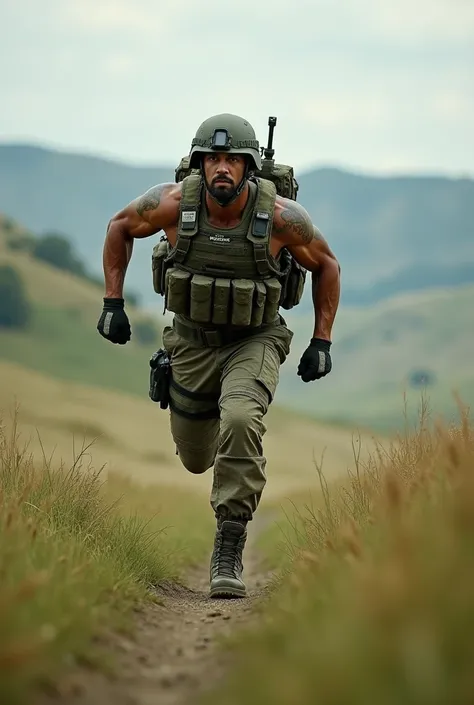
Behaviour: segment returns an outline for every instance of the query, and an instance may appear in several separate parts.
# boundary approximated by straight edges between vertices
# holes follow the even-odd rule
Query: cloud
[[[417,0],[416,4],[405,0],[401,3],[379,3],[375,5],[376,28],[385,38],[392,37],[402,44],[414,43],[443,45],[458,42],[472,43],[474,32],[474,4],[469,0]]]
[[[461,121],[467,117],[469,118],[471,125],[474,124],[474,100],[470,99],[467,95],[453,89],[447,88],[446,90],[433,96],[432,105],[432,113],[434,118],[438,118],[454,127]]]
[[[0,7],[0,25],[4,30],[1,44],[9,65],[2,86],[1,139],[32,139],[70,148],[110,154],[133,161],[174,163],[186,152],[197,125],[211,113],[228,111],[243,114],[253,123],[264,141],[268,114],[278,115],[276,138],[277,158],[303,169],[315,163],[338,163],[369,170],[386,169],[388,165],[425,170],[474,170],[474,147],[471,129],[474,111],[474,89],[471,66],[474,62],[474,3],[470,0],[406,0],[379,2],[368,0],[297,0],[291,3],[275,3],[271,0],[241,0],[237,6],[212,0],[178,0],[168,4],[147,0],[26,0],[4,0]]]
[[[152,38],[156,41],[165,38],[165,30],[169,29],[170,19],[177,16],[177,7],[179,3],[167,6],[163,5],[158,6],[156,0],[138,0],[134,2],[127,0],[82,0],[58,4],[58,10],[64,24],[69,27],[73,26],[74,30],[101,36],[115,35],[119,33],[128,37]]]

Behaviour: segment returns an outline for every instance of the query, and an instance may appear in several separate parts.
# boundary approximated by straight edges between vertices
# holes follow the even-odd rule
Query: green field
[[[26,329],[3,329],[0,333],[0,588],[0,702],[12,704],[30,702],[32,689],[52,685],[64,671],[85,663],[106,667],[107,653],[94,645],[100,635],[111,629],[133,630],[133,608],[143,608],[151,598],[150,586],[183,575],[183,570],[207,557],[215,523],[202,492],[171,482],[159,484],[172,471],[173,449],[162,439],[168,423],[164,415],[155,420],[156,408],[146,402],[148,390],[148,357],[155,348],[134,342],[126,346],[112,346],[95,331],[103,294],[98,287],[33,259],[28,254],[8,251],[0,235],[0,263],[13,265],[20,274],[33,305],[32,318]],[[20,416],[14,414],[13,397],[20,406]],[[131,417],[135,422],[134,434],[129,433]],[[142,315],[131,306],[131,316]]]
[[[144,313],[132,306],[127,306],[132,325],[132,340],[125,346],[112,345],[98,334],[96,327],[102,308],[103,289],[85,280],[53,267],[32,257],[29,253],[13,251],[6,246],[6,234],[0,230],[0,262],[14,267],[20,275],[33,306],[32,320],[25,329],[0,329],[0,357],[61,379],[66,379],[145,396],[148,392],[149,357],[160,345],[159,335],[155,343],[142,345],[133,336],[133,323],[144,318]]]
[[[333,372],[316,387],[303,384],[295,378],[295,369],[312,329],[312,316],[301,316],[296,311],[287,316],[289,324],[295,333],[290,360],[283,368],[280,394],[288,405],[306,412],[315,418],[363,424],[382,430],[397,427],[402,423],[403,396],[406,392],[410,407],[410,419],[416,419],[418,403],[422,389],[428,396],[435,414],[452,415],[457,412],[453,392],[459,393],[466,404],[474,404],[474,330],[473,325],[474,285],[407,294],[367,308],[341,308],[337,315],[334,331],[334,343],[332,348]],[[433,374],[433,384],[418,388],[410,385],[410,374],[420,370]]]
[[[106,654],[92,641],[111,628],[130,631],[133,627],[133,608],[143,608],[152,597],[150,586],[181,575],[183,568],[200,561],[207,554],[213,530],[211,513],[205,513],[200,495],[174,488],[149,486],[145,489],[126,477],[114,474],[105,478],[91,462],[88,448],[79,449],[70,465],[32,454],[22,438],[17,419],[0,418],[0,604],[0,702],[11,705],[30,702],[31,690],[46,686],[65,670],[86,663],[106,667]],[[193,533],[188,532],[188,521],[193,521]]]
[[[208,705],[230,705],[270,703],[277,705],[361,705],[367,703],[382,705],[462,705],[471,702],[474,685],[472,630],[474,623],[474,552],[474,485],[473,481],[474,433],[467,418],[458,428],[440,427],[436,433],[428,432],[425,418],[414,433],[393,444],[384,444],[365,466],[352,468],[351,476],[335,485],[321,485],[323,491],[312,505],[308,496],[295,498],[295,512],[281,522],[286,531],[289,558],[284,562],[274,549],[284,535],[271,528],[263,542],[273,561],[285,570],[270,601],[262,606],[254,623],[230,641],[233,672],[212,697],[201,700]]]
[[[79,307],[73,310],[45,307],[37,305],[34,310],[34,316],[30,327],[23,332],[4,331],[0,334],[1,348],[1,357],[55,377],[90,384],[134,394],[148,395],[148,376],[149,372],[148,359],[155,348],[130,343],[126,346],[112,345],[101,337]]]

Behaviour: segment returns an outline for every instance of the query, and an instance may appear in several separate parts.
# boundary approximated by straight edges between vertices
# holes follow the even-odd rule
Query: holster
[[[150,367],[150,377],[149,396],[152,401],[160,403],[160,408],[164,409],[168,408],[170,396],[169,392],[171,373],[171,364],[167,353],[164,349],[160,349],[153,354],[149,361]]]

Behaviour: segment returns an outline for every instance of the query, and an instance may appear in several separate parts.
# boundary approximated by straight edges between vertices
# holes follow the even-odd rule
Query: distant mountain
[[[102,268],[102,250],[107,224],[112,215],[137,196],[156,183],[174,180],[173,168],[136,167],[95,157],[63,153],[42,148],[23,145],[0,145],[0,210],[36,233],[52,230],[57,230],[71,237],[79,254],[87,261],[91,270],[101,274]],[[127,274],[128,287],[139,292],[149,303],[157,303],[151,282],[150,260],[153,243],[149,240],[136,242],[132,263]]]
[[[297,175],[300,185],[299,200],[309,211],[315,223],[325,235],[341,263],[343,282],[343,302],[349,304],[370,303],[406,290],[416,290],[439,284],[460,284],[474,281],[474,181],[468,178],[420,177],[381,177],[361,175],[325,168]],[[93,271],[100,273],[103,242],[108,221],[117,210],[155,183],[174,180],[174,167],[138,167],[91,156],[63,153],[43,148],[12,144],[0,146],[0,209],[37,233],[49,230],[59,230],[70,237]],[[150,257],[155,238],[136,243],[127,278],[130,287],[140,292],[145,302],[160,306],[151,286]]]
[[[375,282],[368,288],[343,290],[341,298],[342,302],[358,306],[370,305],[375,302],[387,299],[403,291],[415,292],[438,287],[448,287],[474,283],[474,261],[450,265],[436,264],[431,265],[423,263],[406,267],[393,276]]]

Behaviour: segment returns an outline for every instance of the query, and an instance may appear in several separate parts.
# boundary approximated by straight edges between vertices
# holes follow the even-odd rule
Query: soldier
[[[248,523],[257,509],[266,481],[262,439],[265,432],[264,417],[274,397],[279,379],[279,368],[288,356],[293,335],[278,311],[280,304],[289,309],[299,301],[306,270],[311,271],[315,320],[313,334],[296,371],[304,383],[319,379],[331,372],[331,332],[339,301],[340,267],[332,251],[301,204],[277,194],[273,181],[255,178],[262,166],[259,144],[252,126],[243,118],[227,113],[204,120],[193,140],[188,163],[194,171],[181,182],[156,185],[111,218],[105,240],[103,258],[105,281],[104,307],[97,326],[100,334],[113,343],[124,344],[131,339],[131,328],[124,308],[123,285],[135,238],[146,238],[162,230],[165,234],[153,260],[155,290],[165,296],[166,307],[174,313],[173,324],[164,328],[162,341],[171,361],[169,397],[171,432],[181,461],[190,473],[202,473],[214,466],[211,502],[217,522],[210,572],[210,597],[244,597],[247,591],[242,578],[242,558]]]

